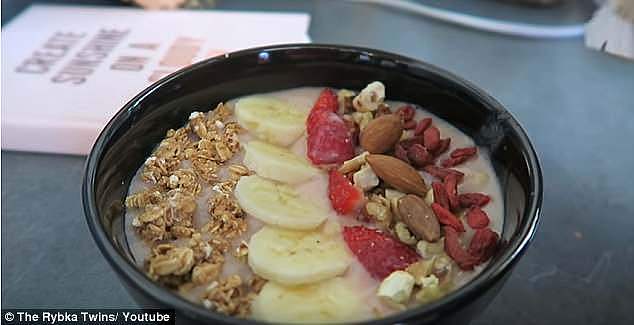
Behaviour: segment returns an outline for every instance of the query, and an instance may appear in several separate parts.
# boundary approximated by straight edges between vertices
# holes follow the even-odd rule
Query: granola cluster
[[[213,309],[222,313],[239,317],[248,317],[250,310],[250,303],[260,291],[267,281],[257,276],[246,282],[238,275],[233,275],[225,279],[213,282],[207,287],[202,301],[204,306],[209,309]]]
[[[126,208],[138,210],[138,214],[132,221],[132,225],[142,239],[152,246],[152,250],[145,263],[145,268],[149,277],[169,288],[184,291],[195,286],[208,286],[200,301],[207,307],[232,316],[247,316],[252,299],[262,287],[264,280],[257,278],[246,281],[235,275],[221,279],[222,269],[225,262],[225,254],[231,254],[243,262],[249,250],[244,242],[232,248],[232,241],[247,230],[245,214],[233,196],[233,192],[239,178],[251,173],[245,166],[227,163],[240,151],[239,135],[242,131],[237,122],[231,121],[232,111],[222,103],[209,113],[193,112],[186,125],[176,130],[169,130],[164,138],[144,164],[140,177],[148,185],[146,189],[130,195],[125,200]],[[194,216],[199,209],[198,200],[204,188],[210,188],[211,192],[207,207],[208,219],[202,227],[195,227]]]

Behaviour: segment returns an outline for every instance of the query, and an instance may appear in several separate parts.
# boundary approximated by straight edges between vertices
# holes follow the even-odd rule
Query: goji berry
[[[457,170],[447,168],[443,168],[436,166],[432,165],[428,165],[423,168],[423,170],[429,174],[442,180],[451,174],[456,175],[460,181],[464,176],[463,173]]]
[[[418,123],[415,129],[414,133],[416,136],[421,135],[422,135],[424,131],[430,127],[432,123],[432,118],[422,118]]]
[[[409,164],[410,162],[408,158],[408,153],[406,149],[400,143],[395,146],[395,157]]]
[[[432,203],[431,207],[439,222],[444,225],[451,227],[459,232],[464,232],[465,230],[463,225],[461,221],[450,211],[446,209],[437,203]]]
[[[451,158],[455,158],[463,156],[467,156],[470,157],[476,154],[477,152],[477,148],[475,147],[467,147],[465,148],[458,148],[452,151],[450,155]]]
[[[467,224],[474,229],[480,229],[484,228],[488,226],[490,221],[488,216],[483,210],[478,207],[473,206],[469,209],[466,215]]]
[[[448,158],[442,161],[441,164],[444,167],[453,167],[458,165],[466,161],[471,157],[469,156],[460,156],[458,157],[452,158]]]
[[[499,235],[490,229],[489,228],[477,229],[471,240],[470,245],[468,249],[468,254],[478,259],[478,264],[483,263],[490,259],[495,253],[498,247],[499,241]]]
[[[433,156],[427,151],[427,149],[420,144],[413,144],[407,151],[407,156],[410,162],[416,167],[422,167],[428,164],[433,160]]]
[[[479,260],[478,258],[473,256],[466,251],[462,246],[460,242],[459,237],[455,229],[445,226],[443,229],[445,234],[444,247],[445,251],[449,257],[453,259],[458,265],[460,269],[465,270],[472,270],[475,265],[478,264]]]
[[[460,206],[457,193],[457,187],[459,180],[458,176],[454,174],[448,174],[444,179],[444,183],[447,194],[448,199],[450,208],[452,211],[456,211]]]
[[[490,198],[488,195],[481,193],[464,193],[457,196],[461,207],[466,208],[473,207],[471,206],[476,206],[480,207],[484,206],[490,202]]]
[[[399,143],[403,148],[407,150],[410,147],[415,144],[419,144],[423,145],[423,138],[419,136],[413,136],[415,137],[408,138],[400,141]]]
[[[447,193],[443,184],[439,182],[432,182],[432,186],[434,197],[434,202],[439,204],[446,209],[450,209]]]
[[[449,149],[451,141],[451,138],[440,139],[440,143],[438,147],[434,153],[434,156],[439,156],[446,152]]]
[[[399,115],[400,115],[404,122],[406,122],[412,120],[415,114],[415,109],[411,105],[407,105],[402,107],[401,107],[395,112]]]
[[[440,143],[440,133],[438,129],[434,126],[431,126],[423,132],[423,143],[426,148],[430,151],[435,151],[438,147]]]
[[[416,126],[416,121],[414,120],[411,120],[404,122],[403,127],[406,130],[414,129]]]

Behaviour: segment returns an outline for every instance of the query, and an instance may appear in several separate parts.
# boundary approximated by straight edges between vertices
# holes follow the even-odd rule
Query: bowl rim
[[[500,258],[463,286],[434,302],[406,310],[387,317],[363,321],[358,324],[380,324],[395,323],[420,317],[432,317],[437,313],[448,311],[466,304],[485,292],[509,272],[525,251],[534,236],[540,221],[540,215],[543,196],[543,186],[542,173],[538,156],[523,127],[503,105],[483,90],[463,78],[445,70],[419,60],[397,54],[375,49],[345,45],[305,43],[293,43],[256,47],[229,53],[204,60],[174,72],[150,85],[130,100],[113,116],[102,130],[93,145],[85,164],[82,186],[82,204],[87,223],[93,238],[101,253],[115,270],[127,283],[164,306],[172,308],[196,319],[223,322],[229,324],[265,324],[251,319],[240,319],[213,312],[187,300],[151,280],[140,270],[119,253],[101,224],[97,209],[94,189],[99,160],[106,148],[106,144],[113,136],[116,130],[126,121],[127,117],[144,98],[159,90],[166,84],[204,66],[218,64],[237,57],[252,56],[264,51],[268,52],[298,50],[329,50],[337,52],[352,52],[375,57],[382,57],[424,70],[460,87],[490,108],[507,115],[506,123],[518,134],[520,144],[527,156],[528,173],[530,180],[527,207],[524,214],[528,219],[524,226],[518,229],[518,236],[509,242],[505,252]]]

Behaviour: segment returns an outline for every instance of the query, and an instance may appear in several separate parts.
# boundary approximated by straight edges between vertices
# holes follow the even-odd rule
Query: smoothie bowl
[[[149,87],[118,112],[99,137],[88,159],[82,195],[89,227],[101,251],[142,306],[176,309],[178,321],[208,323],[412,323],[465,322],[486,306],[526,248],[535,231],[541,202],[541,173],[535,152],[521,127],[500,104],[474,86],[449,73],[405,57],[369,49],[320,45],[288,45],[247,50],[208,60],[180,71]]]

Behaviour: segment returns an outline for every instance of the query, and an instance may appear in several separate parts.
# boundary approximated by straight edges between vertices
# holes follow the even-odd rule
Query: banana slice
[[[250,238],[248,261],[253,272],[266,279],[285,285],[295,285],[313,283],[332,278],[344,273],[351,262],[351,257],[347,251],[340,232],[329,231],[323,228],[313,231],[297,231],[266,226]]]
[[[244,164],[251,169],[255,171],[257,175],[265,178],[290,184],[295,184],[304,182],[319,173],[318,169],[309,164],[307,160],[293,153],[286,149],[260,141],[249,141],[245,147],[246,153],[244,159]]]
[[[251,307],[253,319],[274,323],[346,323],[363,320],[372,314],[355,288],[342,278],[338,277],[311,285],[295,286],[285,286],[272,282],[267,282],[260,293],[253,301]]]
[[[270,225],[292,229],[307,230],[316,228],[327,218],[328,214],[326,210],[315,205],[310,201],[302,198],[296,190],[289,186],[284,184],[271,181],[256,175],[241,177],[236,186],[234,194],[237,199],[240,206],[248,213],[254,217]]]
[[[261,140],[278,145],[284,146],[288,146],[297,140],[305,130],[305,122],[307,115],[296,109],[288,103],[284,101],[270,97],[260,96],[251,96],[239,100],[235,105],[235,111],[239,124],[241,125]]]

